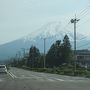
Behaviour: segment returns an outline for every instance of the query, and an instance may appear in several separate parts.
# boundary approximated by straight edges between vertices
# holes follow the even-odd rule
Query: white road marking
[[[12,72],[7,72],[14,80],[14,78],[23,79],[33,79],[43,81],[48,81],[52,82],[57,81],[70,81],[71,82],[75,80],[64,80],[59,78],[55,78],[51,77],[53,78],[49,77],[51,78],[47,77],[43,76],[44,75],[38,76],[31,74],[30,76],[26,76],[22,74],[20,77],[15,76]],[[2,81],[1,79],[0,83]]]
[[[1,82],[4,80],[0,79],[0,83]]]
[[[22,75],[20,76],[22,77],[17,77],[15,78],[24,79],[35,79],[43,81],[47,81],[45,80],[53,82],[56,81],[65,81],[65,80],[57,78],[52,78],[54,77],[50,78],[47,78],[46,76],[46,78],[42,76],[40,76],[42,77],[38,76],[31,74],[31,75],[27,77],[28,76]]]
[[[34,77],[17,77],[15,78],[22,79],[32,79]]]
[[[10,72],[14,77],[15,78],[17,78],[17,76]]]
[[[47,80],[52,82],[56,80],[51,79],[47,79]]]
[[[9,74],[14,80],[14,77],[11,73],[7,72],[7,74]]]
[[[7,72],[13,79],[16,78],[18,77],[16,76],[12,73],[11,72]]]
[[[65,81],[65,80],[57,78],[53,78],[59,81]]]
[[[28,78],[32,79],[30,78],[35,79],[41,79],[43,77],[34,76],[36,75],[30,76],[32,75],[29,76],[21,75],[21,77],[17,77],[15,78],[26,79],[30,79]]]

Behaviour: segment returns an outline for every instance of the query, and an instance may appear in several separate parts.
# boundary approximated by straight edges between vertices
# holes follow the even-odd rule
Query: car
[[[6,65],[0,65],[0,73],[7,73],[7,70]]]

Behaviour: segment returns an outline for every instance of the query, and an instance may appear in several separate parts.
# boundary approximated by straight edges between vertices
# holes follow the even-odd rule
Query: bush
[[[90,70],[89,68],[86,72],[86,69],[81,67],[78,67],[76,71],[74,71],[74,67],[71,65],[63,65],[59,67],[47,68],[31,68],[26,66],[22,66],[23,69],[25,69],[37,72],[42,72],[49,73],[62,75],[75,76],[82,76],[90,78]]]
[[[86,77],[89,78],[90,78],[90,71],[86,71]]]

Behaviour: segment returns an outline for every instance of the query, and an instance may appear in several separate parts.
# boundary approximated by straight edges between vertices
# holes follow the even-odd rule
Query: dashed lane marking
[[[56,80],[50,79],[46,79],[49,81],[54,82]]]

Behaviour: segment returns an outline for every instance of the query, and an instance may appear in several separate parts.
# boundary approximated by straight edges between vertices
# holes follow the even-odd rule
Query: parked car
[[[7,70],[6,65],[0,65],[0,73],[7,73]]]

